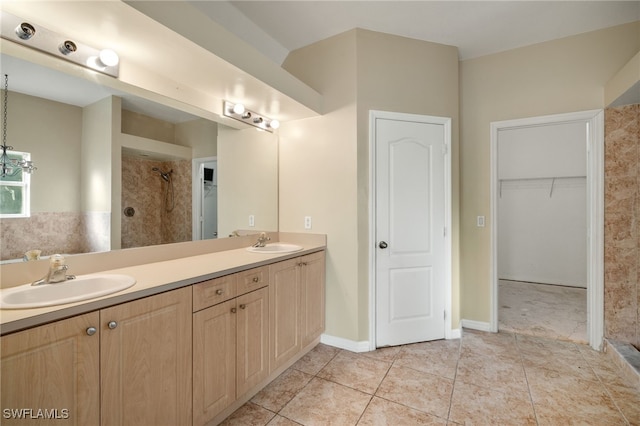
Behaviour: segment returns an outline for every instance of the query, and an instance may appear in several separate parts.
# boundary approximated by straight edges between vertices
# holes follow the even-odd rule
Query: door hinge
[[[446,155],[448,152],[448,146],[445,142],[445,144],[443,144],[442,149],[443,154]]]
[[[443,319],[446,320],[446,309],[443,313]]]
[[[447,235],[447,228],[445,227],[443,227],[443,236],[446,237]]]

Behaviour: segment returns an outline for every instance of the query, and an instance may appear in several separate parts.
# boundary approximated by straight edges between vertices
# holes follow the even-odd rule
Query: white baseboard
[[[354,341],[347,339],[326,334],[322,334],[320,342],[324,344],[357,353],[368,352],[372,350],[369,341]],[[444,337],[447,339],[457,339],[461,338],[461,328],[453,329]]]
[[[485,322],[470,320],[463,319],[462,318],[461,323],[462,328],[466,328],[480,331],[491,332],[491,327],[489,322]]]
[[[457,329],[451,329],[448,334],[445,335],[445,339],[460,339],[461,337],[461,329],[459,328]]]
[[[347,339],[330,335],[322,334],[320,342],[328,345],[353,352],[359,353],[364,352],[368,352],[371,350],[369,341],[354,341]]]

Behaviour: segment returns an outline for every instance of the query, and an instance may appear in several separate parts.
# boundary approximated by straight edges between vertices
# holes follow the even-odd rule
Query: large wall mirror
[[[2,53],[0,73],[9,75],[7,119],[7,142],[16,151],[29,153],[37,168],[29,182],[29,216],[0,218],[1,261],[21,259],[27,250],[41,250],[42,257],[55,253],[73,254],[230,236],[234,234],[277,230],[278,135],[252,129],[236,130],[197,115],[171,107],[110,88],[14,57]],[[0,186],[1,201],[13,197],[7,186]]]

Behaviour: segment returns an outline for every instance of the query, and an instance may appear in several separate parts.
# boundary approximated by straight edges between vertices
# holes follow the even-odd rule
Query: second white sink
[[[79,276],[75,279],[53,284],[42,284],[34,286],[27,284],[16,287],[0,290],[0,309],[21,309],[51,306],[87,300],[115,293],[133,286],[136,282],[135,278],[127,275],[113,274],[88,274],[90,275]]]
[[[287,243],[275,242],[277,243],[273,243],[267,244],[263,247],[248,247],[247,251],[258,253],[272,254],[287,253],[299,251],[303,249],[303,247],[298,245]]]

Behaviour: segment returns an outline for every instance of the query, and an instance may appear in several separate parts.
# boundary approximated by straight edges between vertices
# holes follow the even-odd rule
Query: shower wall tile
[[[48,256],[56,253],[67,254],[82,253],[84,250],[81,214],[77,212],[38,212],[33,214],[28,218],[4,219],[0,220],[0,252],[1,260],[21,259],[26,251],[36,249],[42,250],[42,256]]]
[[[187,241],[191,241],[191,164],[190,160],[176,161],[160,161],[148,160],[131,157],[123,157],[122,164],[122,210],[121,215],[122,225],[121,244],[123,248],[137,247]],[[171,176],[173,187],[174,207],[172,211],[167,211],[167,207],[171,207],[171,192],[167,193],[168,183],[163,180],[158,172],[151,171],[154,167],[164,171],[172,171]],[[132,217],[125,216],[124,209],[131,206],[135,212]]]
[[[163,243],[171,243],[188,241],[192,240],[192,177],[191,162],[187,160],[179,161],[165,162],[163,166],[166,169],[173,170],[172,176],[175,202],[173,210],[169,212],[165,210],[162,218],[162,233]]]
[[[640,225],[640,117],[640,104],[605,109],[605,304],[605,336],[640,347]]]
[[[122,226],[121,243],[122,248],[140,247],[159,244],[162,242],[161,227],[162,192],[162,179],[158,173],[151,170],[156,167],[162,169],[162,163],[158,161],[140,159],[131,157],[122,157],[122,203],[121,222]],[[129,217],[123,213],[128,206],[134,209],[134,215]]]

